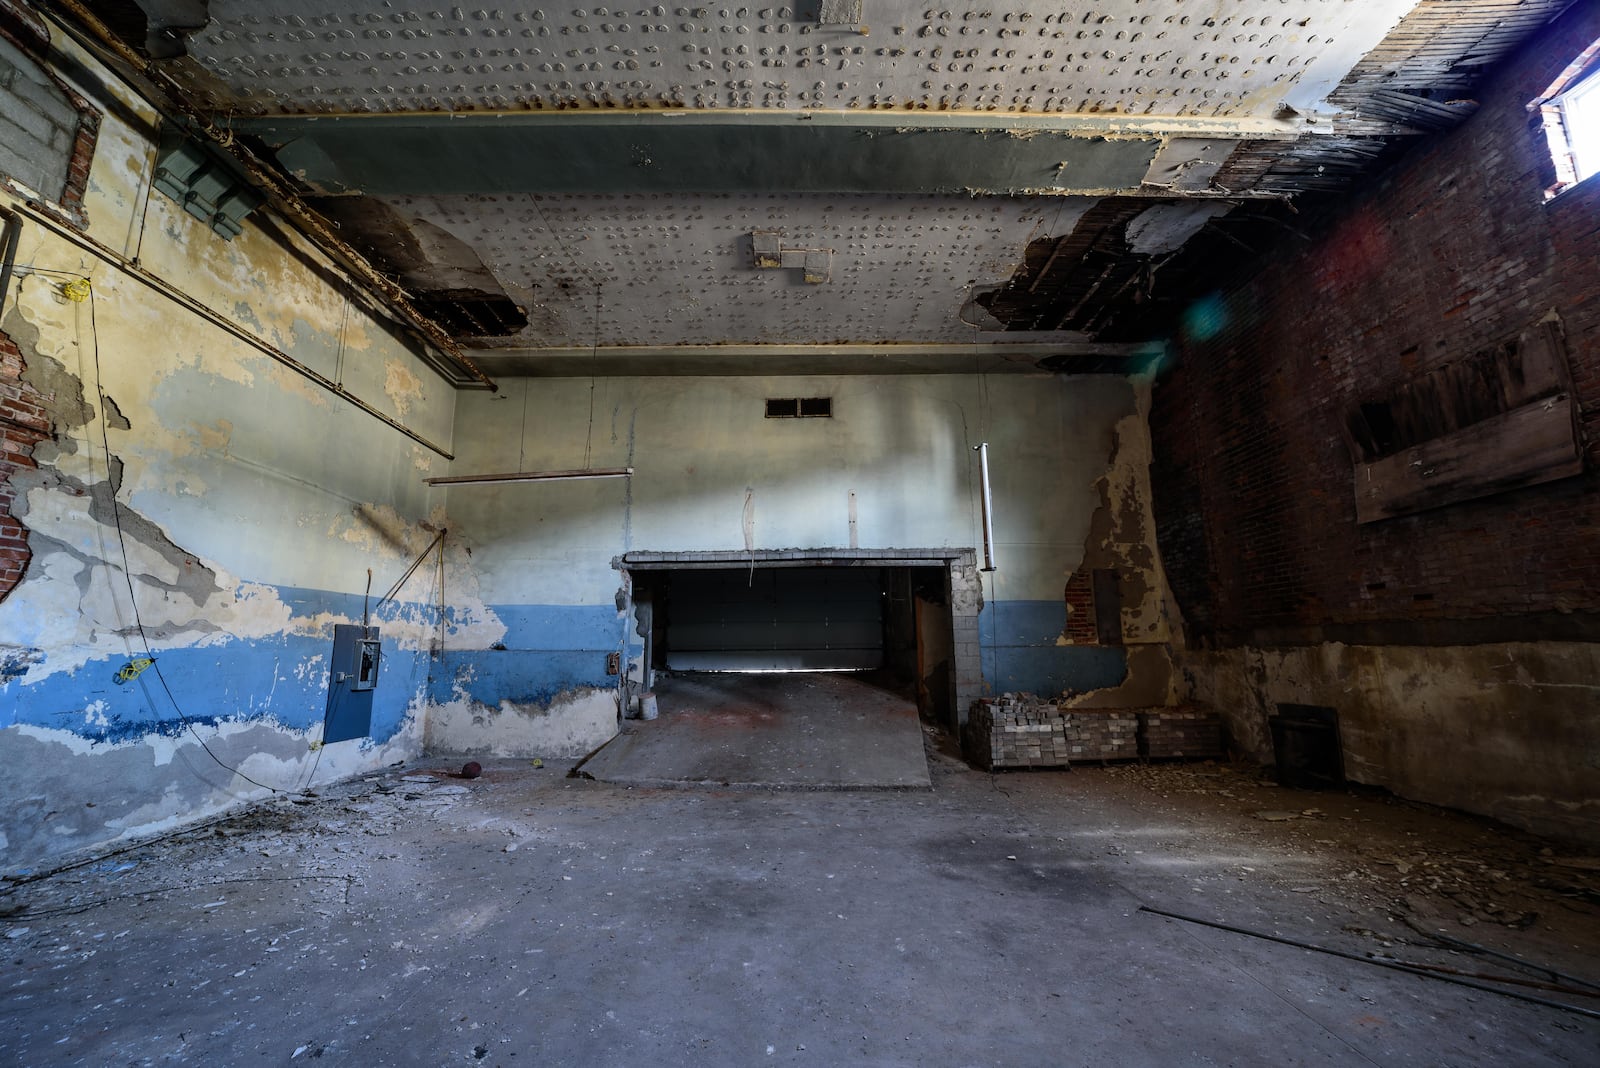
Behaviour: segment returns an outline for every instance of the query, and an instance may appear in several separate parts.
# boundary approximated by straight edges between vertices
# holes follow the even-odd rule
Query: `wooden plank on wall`
[[[1371,463],[1355,465],[1357,522],[1363,524],[1581,474],[1584,464],[1570,396],[1562,395],[1528,404]]]

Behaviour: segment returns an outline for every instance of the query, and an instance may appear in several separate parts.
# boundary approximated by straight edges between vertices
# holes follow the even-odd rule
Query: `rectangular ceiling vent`
[[[766,403],[766,418],[830,418],[832,414],[832,401],[830,397],[816,397],[814,398],[767,398]]]

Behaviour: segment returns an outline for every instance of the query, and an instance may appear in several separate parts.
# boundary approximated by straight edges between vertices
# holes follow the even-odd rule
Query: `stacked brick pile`
[[[1077,762],[1134,759],[1215,759],[1221,756],[1220,719],[1215,711],[1196,705],[1139,709],[1088,709],[1067,707],[1027,694],[1007,694],[997,698],[974,701],[963,736],[963,746],[969,758],[985,769],[1004,767],[1065,767]]]
[[[1146,758],[1158,759],[1166,758],[1213,759],[1221,757],[1220,721],[1217,712],[1199,706],[1189,705],[1176,707],[1147,709],[1139,712],[1139,754]]]
[[[1029,695],[1007,695],[997,699],[984,699],[973,703],[963,740],[968,756],[981,767],[1064,767],[1076,762],[1137,758],[1138,754],[1138,718],[1132,710],[1110,709],[1067,709]]]

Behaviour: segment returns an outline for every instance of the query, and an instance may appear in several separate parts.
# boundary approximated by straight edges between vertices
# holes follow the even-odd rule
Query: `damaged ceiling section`
[[[1112,366],[1170,335],[1186,308],[1307,225],[1298,217],[1364,179],[1410,145],[1473,114],[1476,80],[1570,0],[1301,0],[1208,5],[1174,0],[931,6],[893,0],[830,4],[558,6],[520,2],[488,10],[356,0],[122,0],[69,8],[85,40],[133,49],[191,122],[230,130],[236,149],[295,185],[308,204],[456,343],[514,373],[552,373],[573,351],[652,354],[611,364],[674,373],[673,352],[717,346],[757,358],[773,347],[1009,345],[1030,356],[1007,365],[1070,371]],[[758,271],[749,243],[754,232],[812,252],[828,272]]]
[[[309,197],[309,203],[342,231],[370,262],[409,291],[416,307],[457,338],[474,340],[514,334],[528,325],[528,315],[507,293],[471,246],[427,220],[407,216],[385,202],[373,197]]]

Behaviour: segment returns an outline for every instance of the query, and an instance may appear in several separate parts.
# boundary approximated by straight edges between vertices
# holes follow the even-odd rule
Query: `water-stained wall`
[[[4,363],[6,545],[12,571],[0,607],[0,870],[31,866],[70,850],[184,821],[275,790],[287,791],[417,754],[438,616],[438,568],[425,566],[372,621],[382,627],[384,656],[369,738],[320,746],[334,623],[361,622],[369,572],[375,602],[444,525],[443,495],[421,481],[447,467],[439,454],[314,383],[249,338],[308,366],[428,440],[448,447],[454,414],[453,394],[310,246],[261,211],[229,242],[151,187],[157,116],[110,79],[80,84],[95,63],[59,40],[84,96],[104,111],[79,217],[48,222],[49,209],[21,211],[15,275],[0,314],[0,329],[13,346]],[[26,200],[8,187],[0,207],[18,210]],[[70,239],[82,232],[103,248]]]
[[[1129,572],[1130,588],[1153,591],[1124,605],[1128,642],[1168,642],[1160,565],[1148,541],[1147,447],[1140,387],[1123,377],[925,376],[525,379],[504,382],[500,395],[460,394],[454,474],[632,466],[632,479],[454,486],[448,500],[453,539],[460,538],[447,581],[449,602],[469,603],[447,642],[428,720],[429,744],[447,750],[537,751],[541,745],[581,754],[615,732],[617,680],[605,674],[608,652],[635,660],[640,652],[625,579],[614,560],[626,553],[847,548],[870,549],[979,548],[982,539],[976,443],[989,442],[994,491],[997,571],[983,578],[979,639],[984,685],[989,691],[1091,691],[1125,683],[1129,660],[1124,646],[1069,643],[1063,587],[1092,549]],[[832,418],[766,418],[765,400],[782,397],[830,397]],[[1164,695],[1170,682],[1164,653],[1148,690]]]

